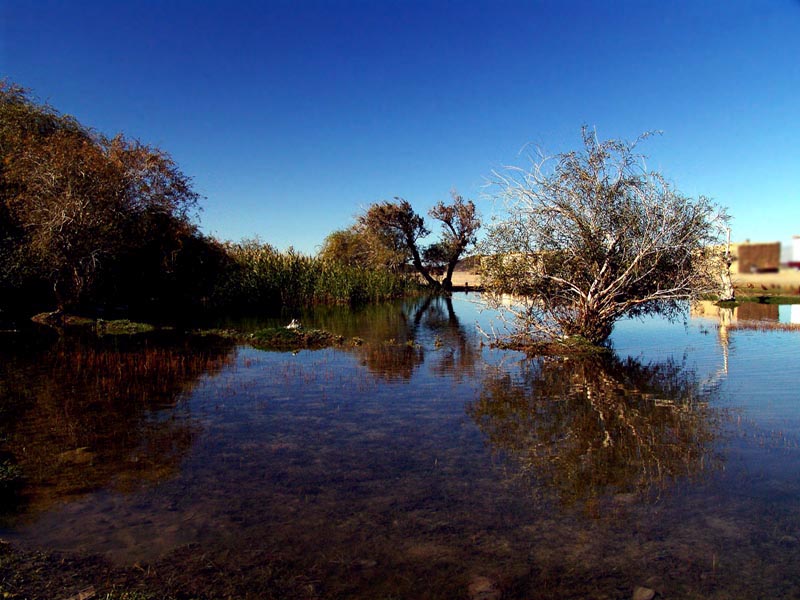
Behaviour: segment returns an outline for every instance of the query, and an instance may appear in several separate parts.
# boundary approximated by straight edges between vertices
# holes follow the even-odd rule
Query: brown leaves
[[[21,87],[0,83],[0,150],[3,156],[3,167],[0,173],[0,198],[6,210],[0,212],[0,227],[15,236],[6,242],[16,250],[3,258],[26,265],[8,265],[6,270],[26,270],[49,282],[60,305],[79,301],[92,284],[101,266],[135,250],[153,236],[183,231],[188,227],[189,213],[199,197],[192,189],[190,179],[181,173],[169,155],[161,150],[120,135],[110,140],[93,132],[70,117],[61,115],[51,107],[35,103]]]

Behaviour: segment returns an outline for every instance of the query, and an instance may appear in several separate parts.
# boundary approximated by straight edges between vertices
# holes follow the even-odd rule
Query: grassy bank
[[[60,326],[80,325],[75,315],[82,315],[103,334],[137,333],[139,328],[125,320],[162,323],[187,322],[214,315],[257,314],[277,314],[286,309],[296,309],[322,305],[360,305],[415,295],[422,290],[418,280],[409,274],[351,266],[333,260],[304,255],[293,251],[282,252],[265,243],[252,242],[228,243],[221,246],[222,258],[201,268],[204,290],[184,289],[174,293],[164,288],[149,294],[138,292],[128,295],[109,295],[97,294],[53,312],[55,303],[36,295],[40,302],[23,302],[33,295],[27,289],[12,290],[19,301],[13,306],[0,305],[0,330],[14,330],[36,313],[41,323]]]
[[[348,266],[338,262],[304,255],[294,251],[280,252],[267,244],[252,241],[226,245],[226,251],[232,262],[219,279],[211,301],[215,307],[226,309],[250,309],[268,307],[301,307],[322,304],[348,304],[353,305],[386,300],[417,292],[418,284],[408,276],[387,271]]]

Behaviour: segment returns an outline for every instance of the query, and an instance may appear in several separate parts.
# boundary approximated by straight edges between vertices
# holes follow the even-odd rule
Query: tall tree
[[[385,247],[404,256],[431,287],[447,290],[452,289],[452,274],[458,261],[470,245],[475,243],[477,230],[481,226],[473,201],[464,201],[462,197],[454,193],[452,204],[439,202],[430,210],[429,215],[442,223],[442,237],[439,241],[425,248],[421,248],[419,242],[431,233],[427,227],[422,216],[416,213],[408,201],[398,198],[393,202],[374,203],[358,220],[358,225],[365,230],[373,232]],[[441,282],[434,278],[432,271],[436,266],[442,266],[445,272]]]
[[[33,265],[33,256],[28,247],[29,233],[16,217],[15,198],[25,192],[24,169],[20,169],[20,161],[30,160],[45,139],[56,134],[67,135],[79,140],[91,140],[91,134],[71,117],[62,115],[46,104],[38,104],[32,101],[26,88],[0,79],[0,267],[0,286],[9,290],[30,284],[37,279],[37,271]],[[3,297],[12,295],[7,293]]]
[[[618,318],[658,313],[671,317],[684,313],[689,302],[704,293],[718,290],[722,271],[720,244],[727,215],[704,196],[694,200],[682,194],[659,172],[648,171],[635,147],[648,133],[631,143],[617,140],[598,141],[593,131],[583,128],[583,149],[533,161],[529,168],[511,167],[495,175],[497,196],[506,202],[507,217],[491,228],[484,250],[492,257],[485,264],[483,282],[491,291],[512,293],[521,299],[516,312],[520,336],[581,337],[595,344],[605,342]]]
[[[452,275],[456,265],[467,249],[476,243],[477,231],[481,224],[474,203],[470,200],[465,201],[463,197],[453,192],[451,205],[440,201],[429,212],[430,216],[442,223],[442,234],[441,241],[434,246],[445,264],[445,273],[442,282],[442,287],[448,290],[452,288]]]
[[[439,282],[433,278],[429,270],[423,263],[418,241],[430,233],[426,226],[422,217],[415,212],[409,202],[397,197],[394,202],[387,201],[371,205],[363,215],[359,217],[358,222],[365,229],[375,233],[385,247],[393,251],[404,254],[418,272],[428,284],[434,287],[439,287]]]
[[[18,189],[8,202],[13,217],[26,234],[26,256],[51,285],[60,308],[81,298],[86,288],[91,285],[102,261],[118,252],[122,234],[117,214],[118,187],[117,177],[99,145],[92,140],[66,132],[57,132],[44,139],[31,141],[20,154],[10,161],[5,177]]]

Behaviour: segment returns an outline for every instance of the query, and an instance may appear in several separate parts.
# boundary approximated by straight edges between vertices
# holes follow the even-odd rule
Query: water
[[[0,461],[7,465],[1,537],[23,551],[44,550],[104,561],[110,579],[186,597],[419,598],[631,598],[636,586],[649,587],[665,598],[800,598],[800,414],[796,375],[800,362],[798,332],[729,330],[709,315],[673,325],[658,320],[621,322],[613,334],[613,358],[527,360],[520,354],[483,347],[475,323],[489,331],[494,317],[478,308],[474,296],[373,307],[358,313],[332,309],[299,315],[303,323],[365,340],[361,346],[293,354],[260,351],[219,340],[165,334],[129,339],[3,338],[0,354]],[[79,560],[68,580],[101,585]]]

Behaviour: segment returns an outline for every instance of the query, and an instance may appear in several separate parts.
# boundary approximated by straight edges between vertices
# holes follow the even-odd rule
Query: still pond
[[[614,331],[611,357],[534,359],[484,346],[476,322],[485,330],[500,324],[480,306],[478,295],[456,294],[451,300],[442,298],[369,307],[360,311],[333,309],[285,316],[362,342],[342,348],[292,353],[261,351],[220,338],[163,332],[127,337],[1,335],[0,340],[0,461],[4,480],[0,538],[22,553],[57,553],[62,562],[53,596],[67,598],[86,587],[119,582],[186,598],[633,598],[800,598],[800,332],[729,328],[752,319],[790,319],[792,311],[718,316],[711,308],[683,323],[624,321]],[[238,323],[237,327],[262,327],[265,323]]]

